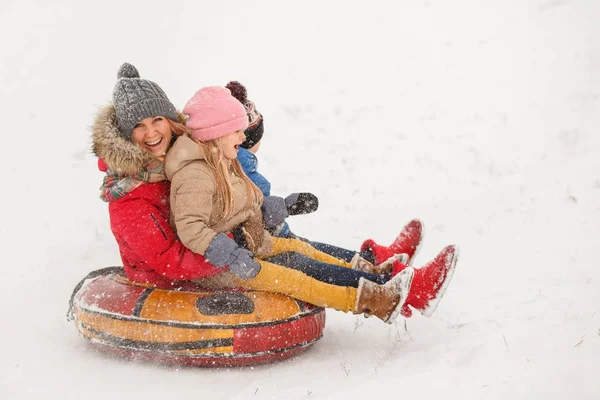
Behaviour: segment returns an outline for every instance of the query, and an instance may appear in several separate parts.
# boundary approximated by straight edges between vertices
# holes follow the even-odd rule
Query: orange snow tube
[[[167,290],[129,281],[124,275],[122,268],[113,267],[91,272],[75,289],[70,303],[69,318],[74,320],[79,333],[96,348],[123,357],[155,362],[206,367],[255,365],[286,359],[304,351],[322,337],[325,321],[325,310],[284,295],[255,291],[229,291],[211,292],[190,283],[172,290]]]

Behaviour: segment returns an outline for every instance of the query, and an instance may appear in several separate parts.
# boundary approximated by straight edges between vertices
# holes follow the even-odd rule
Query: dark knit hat
[[[113,100],[120,133],[126,140],[131,140],[132,131],[136,124],[143,119],[155,116],[164,116],[176,122],[178,121],[176,110],[174,106],[169,100],[163,90],[154,82],[147,80],[141,79],[138,71],[132,64],[124,63],[119,69],[117,76],[118,80],[113,91]]]
[[[246,140],[240,145],[247,149],[251,148],[260,141],[264,133],[263,116],[256,109],[254,103],[247,99],[247,90],[242,84],[236,81],[231,81],[225,87],[230,90],[232,95],[244,105],[248,116],[249,122],[248,128],[244,132],[246,136]]]

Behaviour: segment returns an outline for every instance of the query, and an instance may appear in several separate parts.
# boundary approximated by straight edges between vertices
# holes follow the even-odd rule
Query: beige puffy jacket
[[[239,176],[231,175],[231,181],[234,192],[234,210],[232,216],[226,220],[218,217],[218,212],[212,209],[217,202],[216,186],[212,169],[206,162],[199,146],[188,135],[182,135],[176,141],[166,156],[165,165],[165,170],[167,177],[171,182],[170,202],[171,208],[171,221],[180,239],[185,246],[194,252],[203,255],[214,236],[222,232],[232,232],[236,227],[240,226],[244,228],[249,246],[249,250],[258,256],[270,254],[272,246],[272,238],[264,228],[262,213],[259,205],[248,204],[245,183]]]

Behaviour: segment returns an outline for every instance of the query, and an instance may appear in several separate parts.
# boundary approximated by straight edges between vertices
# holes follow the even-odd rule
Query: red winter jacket
[[[170,212],[169,198],[170,192],[170,184],[167,180],[160,182],[143,184],[119,199],[109,202],[109,212],[111,229],[119,247],[124,268],[129,279],[139,282],[151,283],[161,287],[169,287],[177,281],[204,278],[218,274],[226,270],[214,267],[201,256],[192,252],[181,243],[169,224]],[[146,165],[148,160],[145,151],[122,139],[118,134],[113,106],[101,110],[93,126],[93,150],[99,157],[98,166],[100,170],[106,171],[107,167],[123,172],[127,175],[134,174]]]

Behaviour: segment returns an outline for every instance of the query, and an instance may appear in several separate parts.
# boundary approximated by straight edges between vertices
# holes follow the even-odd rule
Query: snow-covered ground
[[[1,399],[58,398],[65,399],[160,398],[297,399],[431,398],[492,399],[598,399],[600,387],[600,267],[598,252],[600,225],[600,4],[597,0],[495,1],[464,0],[326,1],[165,2],[4,0],[0,5],[0,103],[5,151],[0,159],[2,178],[0,233],[3,265],[0,340],[0,395]],[[199,87],[241,80],[265,118],[266,132],[259,156],[261,171],[272,180],[274,193],[308,190],[320,196],[319,212],[289,219],[294,231],[310,238],[356,249],[367,236],[388,244],[407,220],[419,216],[426,224],[426,238],[416,264],[425,263],[446,244],[457,243],[462,250],[455,278],[433,318],[416,317],[390,325],[330,310],[324,337],[306,353],[290,361],[247,369],[177,369],[125,362],[92,352],[65,317],[72,288],[87,272],[120,262],[109,227],[106,205],[97,198],[102,177],[89,150],[89,126],[98,107],[110,100],[118,68],[125,60],[137,66],[142,76],[160,84],[179,108]]]

